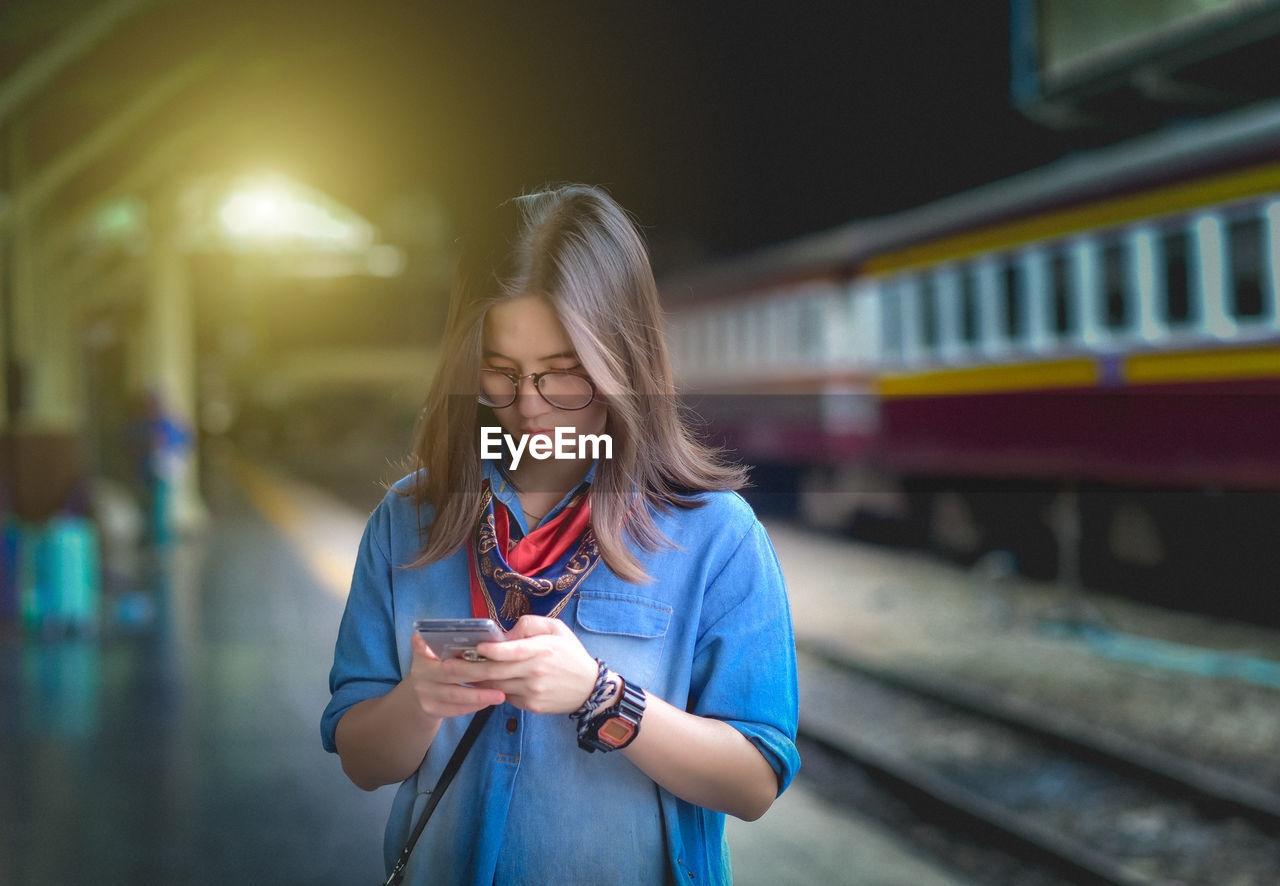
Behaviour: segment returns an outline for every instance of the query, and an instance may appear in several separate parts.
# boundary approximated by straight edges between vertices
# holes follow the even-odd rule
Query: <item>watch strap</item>
[[[631,684],[625,678],[621,678],[621,690],[616,703],[592,718],[579,736],[578,741],[580,747],[589,752],[599,751],[604,752],[623,749],[633,741],[638,734],[647,699],[644,690]],[[606,732],[602,736],[602,730],[614,723],[619,723],[630,728],[629,734],[621,741],[612,741]]]

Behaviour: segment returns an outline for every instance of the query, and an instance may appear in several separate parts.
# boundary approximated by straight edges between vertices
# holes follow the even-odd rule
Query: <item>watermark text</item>
[[[577,434],[574,427],[556,427],[553,437],[542,435],[531,436],[522,434],[517,437],[504,433],[500,427],[481,426],[481,457],[487,459],[496,459],[502,457],[502,448],[504,441],[511,454],[510,469],[515,470],[526,453],[535,459],[542,460],[549,458],[566,460],[612,458],[612,437],[608,434]]]

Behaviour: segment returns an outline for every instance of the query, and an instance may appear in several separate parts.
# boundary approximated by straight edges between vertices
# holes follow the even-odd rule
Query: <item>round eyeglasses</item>
[[[480,404],[497,409],[508,407],[515,402],[519,394],[520,381],[527,378],[532,380],[534,388],[542,399],[555,408],[566,410],[580,410],[590,405],[596,394],[595,384],[584,375],[562,370],[555,370],[518,376],[494,369],[481,369],[481,392],[477,398]]]

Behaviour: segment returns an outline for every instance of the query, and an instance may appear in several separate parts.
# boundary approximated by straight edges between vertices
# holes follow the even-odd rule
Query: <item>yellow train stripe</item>
[[[881,397],[891,398],[1006,392],[1027,390],[1090,387],[1097,383],[1100,371],[1093,359],[1079,358],[1038,363],[947,369],[915,374],[888,374],[878,379],[876,387]]]
[[[966,232],[879,255],[866,261],[862,267],[871,272],[884,273],[1016,246],[1025,243],[1220,203],[1280,190],[1280,164],[1272,163],[1156,189]]]
[[[1241,349],[1130,355],[1124,359],[1122,366],[1123,379],[1132,384],[1190,382],[1280,376],[1280,346]]]

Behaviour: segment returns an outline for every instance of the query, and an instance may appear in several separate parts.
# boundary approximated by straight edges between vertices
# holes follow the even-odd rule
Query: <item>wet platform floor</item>
[[[380,838],[393,789],[364,794],[345,780],[337,759],[320,748],[318,718],[328,699],[327,674],[363,513],[306,485],[241,464],[236,484],[220,479],[207,489],[213,520],[201,536],[146,559],[126,592],[105,594],[104,630],[98,639],[32,640],[8,626],[0,634],[0,884],[72,883],[105,884],[373,883],[381,880]],[[739,885],[825,882],[864,886],[957,886],[957,881],[917,859],[891,836],[808,793],[802,776],[762,820],[751,824],[730,820],[728,831]]]
[[[342,603],[319,587],[295,552],[267,520],[238,496],[224,493],[215,510],[216,518],[201,539],[178,544],[144,566],[126,601],[152,608],[152,618],[127,629],[108,618],[99,638],[37,642],[6,629],[0,646],[0,883],[176,884],[376,882],[380,877],[380,842],[390,791],[367,794],[354,789],[319,743],[318,717],[328,699],[327,674]],[[103,597],[108,616],[122,599],[109,593]]]

